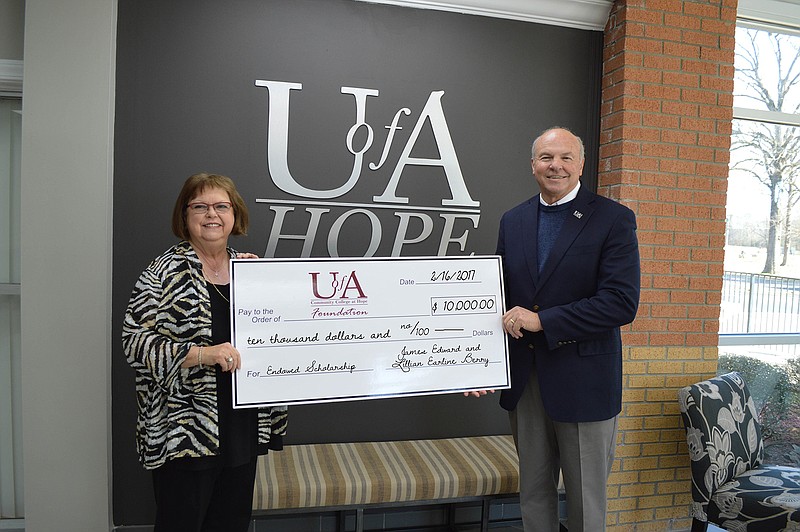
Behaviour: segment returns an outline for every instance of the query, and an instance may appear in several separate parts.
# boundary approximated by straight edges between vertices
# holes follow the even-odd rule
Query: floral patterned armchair
[[[786,531],[800,531],[800,469],[761,464],[764,447],[756,409],[745,382],[738,373],[733,372],[683,388],[679,393],[679,405],[685,428],[691,462],[692,484],[692,532],[705,531],[709,522],[734,532],[755,531],[771,532]]]

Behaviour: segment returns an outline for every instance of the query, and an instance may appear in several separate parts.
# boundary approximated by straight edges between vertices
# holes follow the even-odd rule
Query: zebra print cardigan
[[[152,261],[139,278],[132,292],[123,323],[122,338],[126,359],[136,372],[136,389],[138,412],[136,430],[136,444],[140,462],[147,469],[155,469],[172,458],[209,456],[219,454],[218,418],[215,369],[209,366],[180,368],[192,345],[211,345],[211,304],[200,261],[189,242],[183,240]],[[286,407],[258,409],[258,443],[268,443],[272,434],[285,434],[287,423]],[[235,257],[235,250],[228,248],[230,256]]]

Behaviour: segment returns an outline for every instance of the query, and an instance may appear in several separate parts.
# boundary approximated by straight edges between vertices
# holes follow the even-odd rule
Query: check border
[[[325,258],[291,259],[235,259],[231,261],[231,318],[232,343],[242,354],[242,368],[233,375],[233,407],[238,408],[319,403],[440,394],[511,387],[507,339],[500,320],[505,308],[501,257],[491,255],[456,257]],[[338,295],[333,283],[325,284],[329,277],[340,283]],[[385,346],[367,355],[364,349]],[[326,325],[309,329],[310,322]],[[355,387],[353,393],[340,391]],[[339,324],[339,332],[329,329]],[[269,322],[252,323],[258,318]]]

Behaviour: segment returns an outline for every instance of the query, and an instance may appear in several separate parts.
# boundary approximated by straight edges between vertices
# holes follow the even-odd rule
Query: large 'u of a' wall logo
[[[411,108],[403,107],[396,112],[390,124],[380,127],[377,131],[386,139],[379,139],[375,129],[366,120],[367,99],[379,97],[379,90],[343,86],[340,93],[354,96],[355,120],[344,140],[353,161],[349,177],[337,176],[330,188],[309,188],[299,183],[292,174],[288,158],[290,94],[303,89],[301,83],[257,80],[254,85],[268,89],[269,111],[267,127],[267,163],[270,177],[277,188],[300,199],[287,200],[259,198],[256,202],[266,204],[275,213],[264,256],[273,258],[282,242],[293,241],[302,243],[300,257],[310,257],[318,235],[326,236],[328,256],[339,257],[339,240],[348,238],[348,231],[356,229],[369,235],[361,256],[375,256],[383,241],[385,250],[391,240],[391,255],[414,254],[425,244],[436,243],[436,254],[442,256],[456,252],[465,253],[470,230],[478,227],[480,216],[480,203],[472,198],[464,179],[442,106],[443,91],[431,92],[404,144],[398,140],[397,133],[413,120]],[[438,167],[450,190],[450,198],[432,198],[423,205],[410,205],[409,198],[398,194],[398,188],[409,168],[416,166]],[[365,153],[379,142],[383,142],[379,159],[366,162],[368,170],[384,177],[383,181],[372,176],[369,182],[378,184],[371,203],[344,202],[365,172]],[[424,127],[429,127],[439,153],[439,158],[420,158],[411,155]],[[385,165],[391,152],[402,144],[401,152],[390,175]],[[365,139],[357,148],[354,138]],[[290,220],[295,230],[289,231]]]

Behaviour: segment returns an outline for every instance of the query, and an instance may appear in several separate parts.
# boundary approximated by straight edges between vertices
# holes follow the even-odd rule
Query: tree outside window
[[[730,173],[728,185],[726,251],[720,329],[720,351],[719,374],[735,369],[743,374],[759,406],[770,462],[800,464],[800,312],[800,122],[800,34],[740,23],[736,35],[736,64]]]

